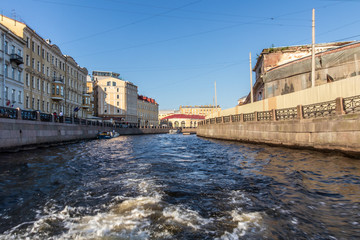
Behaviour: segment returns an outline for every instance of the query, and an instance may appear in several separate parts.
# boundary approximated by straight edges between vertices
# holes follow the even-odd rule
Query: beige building
[[[86,87],[86,93],[89,95],[90,99],[90,106],[87,110],[87,114],[89,118],[90,117],[95,116],[94,109],[94,94],[93,90],[94,86],[94,82],[90,75],[87,76]]]
[[[206,116],[215,112],[220,111],[221,111],[221,108],[218,106],[206,105],[202,106],[204,105],[199,106],[195,105],[196,106],[180,106],[179,110],[180,114],[184,114],[197,115]]]
[[[179,114],[172,114],[174,115],[170,115],[161,119],[160,118],[161,123],[170,127],[179,128],[195,128],[198,126],[198,122],[204,120],[205,118],[205,116],[199,115]]]
[[[120,74],[109,72],[93,71],[94,85],[94,110],[95,116],[100,117],[106,120],[111,120],[118,121],[129,124],[134,126],[138,124],[137,109],[137,86],[130,82],[122,80],[120,77]]]
[[[160,104],[156,103],[155,99],[149,98],[145,96],[139,95],[138,98],[137,103],[137,107],[138,125],[142,127],[147,126],[159,126],[158,116],[159,114],[159,105]]]
[[[24,65],[25,72],[22,74],[24,82],[24,102],[23,109],[36,110],[48,113],[59,112],[63,112],[65,116],[71,116],[86,117],[86,110],[89,106],[90,99],[84,92],[86,84],[86,77],[88,72],[86,68],[81,68],[71,56],[63,55],[59,47],[49,41],[44,39],[30,27],[23,23],[2,15],[0,18],[0,22],[25,41],[25,45],[23,53]]]
[[[25,43],[22,39],[17,36],[4,26],[0,24],[0,68],[1,66],[0,75],[0,106],[10,107],[15,108],[23,108],[23,95],[24,91],[23,74],[23,50]]]

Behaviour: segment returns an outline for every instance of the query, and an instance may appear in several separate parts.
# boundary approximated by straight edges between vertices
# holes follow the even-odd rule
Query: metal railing
[[[297,108],[295,107],[296,108],[291,108],[279,109],[275,110],[276,121],[277,120],[289,120],[297,118]]]
[[[22,120],[37,120],[37,112],[35,111],[21,110],[21,116]]]
[[[291,108],[278,109],[266,111],[231,115],[221,117],[206,119],[198,123],[200,125],[217,124],[221,123],[238,122],[248,122],[271,121],[275,121],[301,119],[307,119],[323,117],[327,117],[337,115],[355,113],[360,113],[360,95],[356,96],[345,98],[337,98],[336,100],[301,106],[301,105]]]
[[[17,109],[9,108],[5,107],[1,107],[0,110],[0,118],[4,118],[17,119],[18,116]]]
[[[51,114],[41,113],[40,114],[40,120],[43,121],[48,122],[52,122],[52,115]]]
[[[360,112],[360,94],[359,96],[344,98],[343,101],[344,109],[345,113],[353,113]]]

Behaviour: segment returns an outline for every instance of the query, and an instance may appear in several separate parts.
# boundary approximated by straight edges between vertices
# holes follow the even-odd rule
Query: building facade
[[[220,106],[207,105],[203,105],[199,106],[195,105],[196,106],[180,106],[179,110],[180,114],[198,115],[205,116],[221,110]]]
[[[296,46],[273,48],[263,49],[262,53],[258,56],[256,64],[253,70],[256,75],[256,80],[253,89],[253,97],[254,101],[259,101],[271,97],[285,94],[307,88],[311,87],[311,62],[309,62],[312,52],[312,45],[303,45],[301,46]],[[315,51],[316,55],[334,50],[335,49],[353,43],[351,42],[337,42],[333,43],[315,44]],[[319,57],[316,64],[317,69],[321,68],[325,66]],[[252,102],[249,94],[244,102],[246,103]],[[273,74],[269,72],[275,73],[277,77],[268,78]],[[317,80],[317,85],[322,84],[322,80]],[[285,68],[284,66],[287,66],[287,70],[278,71]],[[279,80],[279,76],[283,76],[283,80]],[[298,64],[301,62],[305,63],[304,65]],[[308,61],[306,63],[302,60]],[[320,79],[318,75],[316,78]]]
[[[15,108],[23,108],[23,102],[24,98],[23,95],[24,91],[23,72],[23,51],[25,43],[22,39],[17,36],[4,26],[0,24],[0,67],[1,67],[0,74],[1,81],[0,84],[0,106],[10,107]]]
[[[159,126],[158,116],[159,114],[159,104],[154,100],[156,99],[149,98],[145,96],[139,95],[138,98],[137,103],[137,107],[138,125],[141,127],[145,127]]]
[[[87,96],[84,93],[86,83],[87,69],[79,67],[76,63],[70,56],[63,55],[59,47],[47,40],[43,39],[40,35],[24,23],[20,22],[2,15],[0,18],[0,22],[25,41],[25,45],[23,53],[24,67],[23,79],[24,95],[24,101],[23,108],[29,110],[36,110],[47,113],[59,112],[63,112],[65,116],[73,116],[84,117],[86,112],[87,104],[83,104],[84,98],[86,103]]]
[[[174,114],[160,119],[161,123],[170,127],[179,128],[195,128],[198,126],[198,122],[204,120],[206,116],[198,115],[178,114]]]
[[[115,74],[111,72],[105,72],[93,71],[94,85],[94,110],[95,116],[100,117],[106,120],[112,120],[130,124],[131,125],[138,125],[137,108],[137,86],[129,82],[123,80],[119,78],[120,74]],[[112,76],[102,76],[107,73]],[[97,76],[99,72],[101,75]]]

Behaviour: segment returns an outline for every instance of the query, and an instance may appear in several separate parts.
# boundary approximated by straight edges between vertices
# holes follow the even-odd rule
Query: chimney
[[[50,39],[46,39],[46,42],[49,44],[51,44],[51,40]]]

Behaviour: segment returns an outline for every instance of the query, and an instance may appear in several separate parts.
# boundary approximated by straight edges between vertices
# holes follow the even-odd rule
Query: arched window
[[[181,127],[185,127],[185,121],[182,121],[181,123]]]
[[[177,121],[176,120],[174,124],[176,128],[179,127],[179,122]]]

